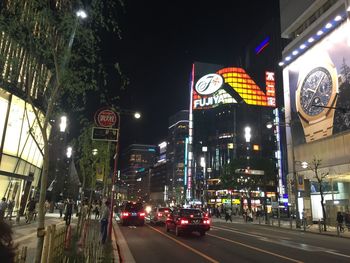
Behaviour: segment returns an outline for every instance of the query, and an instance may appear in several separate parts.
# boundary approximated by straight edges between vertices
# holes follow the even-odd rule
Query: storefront
[[[0,123],[0,195],[7,200],[16,202],[14,211],[20,209],[22,213],[29,197],[34,196],[38,186],[43,162],[43,142],[39,126],[31,105],[20,98],[0,88]],[[38,111],[39,117],[43,117],[42,113]]]

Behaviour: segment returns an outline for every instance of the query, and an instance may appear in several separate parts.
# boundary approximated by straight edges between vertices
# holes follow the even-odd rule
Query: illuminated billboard
[[[350,129],[350,112],[342,109],[350,109],[350,37],[348,33],[350,30],[350,26],[348,22],[344,22],[302,55],[292,62],[283,70],[284,92],[286,112],[291,118],[291,120],[294,144],[301,144],[316,141]]]
[[[222,68],[221,66],[201,63],[196,63],[194,66],[194,81],[192,89],[192,106],[193,110],[200,110],[213,108],[223,104],[232,104],[242,100],[245,104],[270,107],[276,107],[275,88],[275,76],[273,72],[265,72],[265,82],[266,86],[263,89],[256,84],[254,80],[250,77],[244,69],[233,67]]]

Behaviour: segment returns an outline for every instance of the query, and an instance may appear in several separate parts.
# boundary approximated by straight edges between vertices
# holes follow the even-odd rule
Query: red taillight
[[[165,213],[169,213],[169,210],[164,210]]]
[[[161,217],[162,215],[162,213],[158,213],[158,217]]]
[[[183,224],[188,224],[189,223],[188,220],[184,219],[181,219],[180,223]]]
[[[193,218],[195,216],[191,214],[190,217]]]
[[[204,219],[203,222],[205,224],[210,224],[210,220],[208,219]]]
[[[204,213],[204,217],[209,217],[209,214],[208,213]]]
[[[142,212],[138,214],[142,217],[146,216],[145,215],[145,214],[146,213]]]
[[[122,217],[128,217],[129,215],[129,213],[127,212],[123,212],[122,215]]]

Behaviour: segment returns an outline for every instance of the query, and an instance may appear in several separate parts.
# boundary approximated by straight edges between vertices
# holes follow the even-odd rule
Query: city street
[[[185,258],[187,262],[315,262],[316,258],[318,262],[349,262],[350,258],[349,247],[350,243],[350,239],[316,234],[261,225],[252,224],[241,222],[228,223],[222,222],[215,222],[212,228],[205,237],[201,237],[196,233],[178,237],[172,232],[166,233],[164,226],[155,226],[147,224],[143,227],[133,226],[119,226],[122,236],[119,235],[118,239],[125,262],[182,262]],[[121,245],[124,241],[125,237],[126,244]]]

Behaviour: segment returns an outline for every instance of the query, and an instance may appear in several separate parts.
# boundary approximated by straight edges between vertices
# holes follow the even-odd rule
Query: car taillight
[[[158,213],[158,217],[161,217],[162,215],[162,213]]]
[[[138,214],[142,217],[146,216],[145,215],[145,214],[146,213],[142,212]]]
[[[204,219],[203,222],[205,224],[210,224],[210,220],[208,219]]]
[[[189,223],[188,220],[184,219],[181,219],[180,223],[183,224],[188,224]]]
[[[169,210],[166,210],[163,212],[168,213],[169,213]]]
[[[129,215],[129,213],[127,212],[123,212],[122,215],[122,217],[128,217]]]

